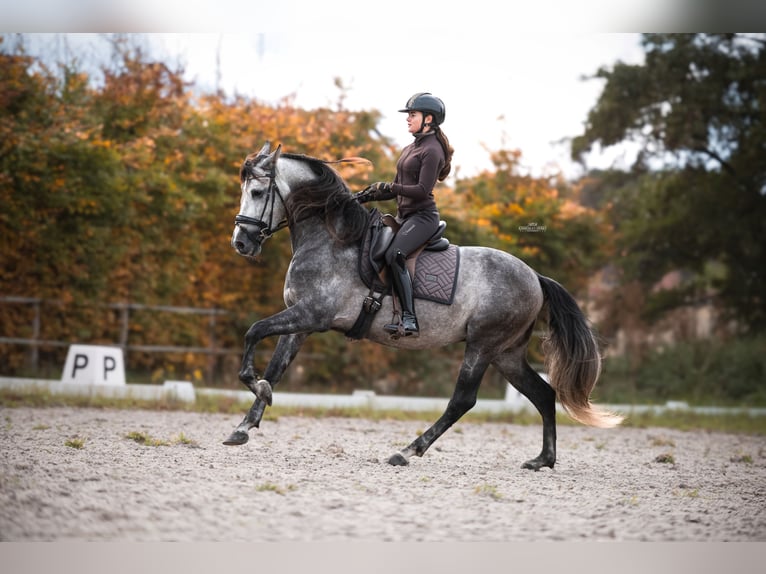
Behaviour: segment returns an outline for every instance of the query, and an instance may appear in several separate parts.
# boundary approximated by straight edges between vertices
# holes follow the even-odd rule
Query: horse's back
[[[460,270],[458,281],[458,294],[462,303],[471,306],[478,305],[480,297],[495,305],[505,300],[511,302],[522,312],[525,307],[536,314],[542,306],[543,296],[537,273],[523,261],[511,254],[494,248],[475,246],[461,247]]]
[[[420,325],[420,337],[416,339],[407,337],[394,341],[388,340],[387,335],[381,330],[383,318],[377,318],[369,339],[392,346],[415,349],[431,348],[467,340],[473,337],[492,339],[502,345],[502,341],[516,340],[536,318],[543,306],[543,295],[537,274],[524,262],[512,255],[493,248],[469,246],[461,246],[457,284],[453,303],[448,305],[427,301],[416,301],[416,312]],[[385,306],[381,314],[388,310]]]

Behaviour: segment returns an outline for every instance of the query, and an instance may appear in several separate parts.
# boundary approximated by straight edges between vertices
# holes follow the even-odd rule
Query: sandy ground
[[[235,415],[119,410],[2,408],[0,412],[0,540],[5,541],[692,541],[766,541],[766,441],[763,437],[654,429],[599,430],[578,426],[559,426],[559,458],[555,469],[532,472],[519,468],[522,462],[538,454],[541,443],[541,426],[458,423],[421,458],[414,458],[409,467],[390,467],[385,460],[428,426],[426,422],[371,421],[359,419],[283,417],[276,421],[265,420],[244,447],[228,447],[220,444],[242,417]],[[137,432],[170,444],[150,447],[126,437]],[[66,445],[81,440],[82,448]]]

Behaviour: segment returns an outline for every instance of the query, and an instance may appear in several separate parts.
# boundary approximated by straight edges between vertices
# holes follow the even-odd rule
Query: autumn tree
[[[478,244],[495,247],[516,255],[540,273],[551,276],[582,296],[590,273],[604,263],[609,252],[607,240],[608,228],[597,212],[581,205],[578,189],[557,177],[534,177],[522,173],[520,166],[521,152],[517,150],[500,150],[490,154],[495,170],[456,182],[455,193],[462,201],[463,225],[474,231],[466,238]],[[448,203],[446,213],[451,211]]]
[[[373,158],[376,177],[394,172],[386,141],[372,138],[378,112],[321,109],[310,111],[295,108],[288,97],[275,107],[246,98],[194,93],[183,79],[183,73],[151,58],[138,46],[118,37],[112,44],[113,55],[96,82],[72,60],[53,69],[19,49],[0,52],[0,195],[4,208],[0,220],[0,292],[59,302],[46,308],[41,339],[114,343],[119,328],[118,319],[98,305],[128,302],[196,307],[221,307],[229,311],[228,326],[217,331],[218,346],[237,348],[249,323],[278,310],[282,304],[282,281],[290,256],[289,233],[277,234],[256,264],[239,257],[228,244],[239,202],[239,166],[244,157],[270,140],[288,152],[305,153],[329,160],[355,155]],[[138,311],[131,317],[129,343],[204,346],[209,331],[194,318]],[[3,304],[0,315],[4,333],[22,335],[16,326],[30,324],[23,308]],[[342,168],[350,184],[360,189],[372,175],[369,166]],[[135,352],[130,361],[131,366],[152,369],[164,358]],[[17,349],[1,347],[8,364],[19,365]],[[180,361],[193,367],[205,358],[181,357]]]

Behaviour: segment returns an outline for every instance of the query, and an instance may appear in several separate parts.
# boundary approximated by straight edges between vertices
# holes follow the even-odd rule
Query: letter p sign
[[[62,375],[62,383],[121,385],[126,384],[122,349],[117,347],[82,345],[72,345],[69,349]]]
[[[87,368],[89,361],[88,356],[84,354],[76,353],[74,356],[74,362],[71,375],[71,379],[76,379],[77,371],[83,369]]]

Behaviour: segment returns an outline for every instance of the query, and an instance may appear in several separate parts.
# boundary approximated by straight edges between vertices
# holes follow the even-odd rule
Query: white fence
[[[0,377],[0,390],[32,391],[36,390],[66,395],[117,398],[130,398],[144,400],[178,400],[193,403],[198,395],[227,396],[243,402],[252,401],[254,397],[249,390],[229,390],[205,388],[196,388],[188,381],[165,381],[162,385],[146,384],[105,385],[66,383],[56,380]],[[374,391],[362,390],[346,395],[274,392],[272,404],[287,407],[388,410],[440,412],[446,408],[449,399],[377,395]],[[663,405],[600,405],[625,415],[646,413],[685,412],[708,415],[727,415],[766,416],[766,408],[693,407],[684,402],[670,401]],[[516,413],[524,411],[534,412],[534,406],[509,385],[505,399],[479,399],[472,411],[487,413]],[[564,410],[557,404],[560,413]]]

